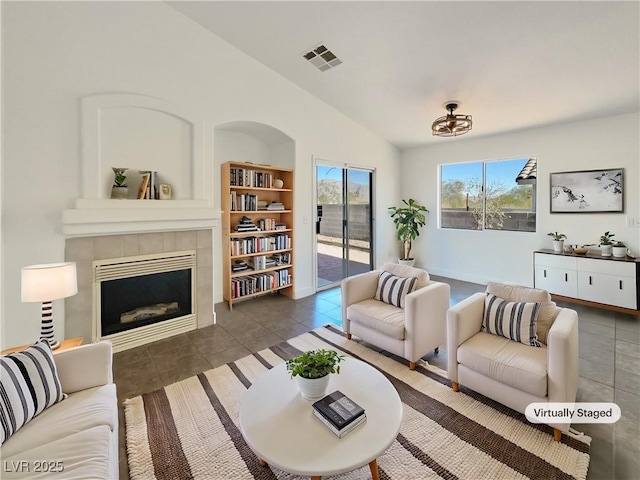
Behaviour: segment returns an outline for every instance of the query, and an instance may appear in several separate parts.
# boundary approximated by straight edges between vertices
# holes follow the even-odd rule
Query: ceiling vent
[[[343,62],[323,44],[321,44],[302,54],[303,58],[304,58],[321,71],[326,71],[339,65]]]

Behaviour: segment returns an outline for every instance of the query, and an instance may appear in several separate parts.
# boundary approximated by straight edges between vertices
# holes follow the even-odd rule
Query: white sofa
[[[415,362],[430,351],[438,352],[439,346],[445,344],[446,326],[446,315],[450,300],[450,286],[446,283],[431,281],[428,274],[425,270],[385,262],[381,270],[376,270],[344,279],[341,284],[342,298],[342,312],[343,328],[349,339],[353,335],[369,343],[408,360],[410,369],[415,369]],[[403,278],[416,277],[417,281],[415,291],[406,295],[403,309],[374,299],[378,285],[378,281],[381,271],[386,271]]]
[[[557,307],[546,290],[490,282],[486,291],[510,302],[539,302],[542,306],[538,319],[537,332],[541,347],[532,347],[501,336],[481,331],[485,310],[485,293],[477,293],[450,308],[447,315],[448,376],[456,392],[463,385],[523,414],[530,403],[539,402],[575,402],[578,383],[578,313],[571,309]],[[554,439],[559,442],[562,434],[569,431],[570,424],[549,422],[554,431]]]
[[[113,382],[112,367],[112,348],[110,343],[105,341],[73,348],[53,354],[63,392],[69,396],[62,401],[46,409],[11,436],[0,448],[3,467],[1,477],[5,479],[23,478],[36,479],[117,479],[119,475],[118,446],[118,415],[116,386]]]

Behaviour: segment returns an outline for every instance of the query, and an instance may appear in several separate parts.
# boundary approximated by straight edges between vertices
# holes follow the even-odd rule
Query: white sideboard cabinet
[[[583,255],[555,253],[551,250],[541,250],[534,252],[534,283],[535,287],[544,289],[554,295],[564,297],[568,300],[576,300],[582,303],[592,302],[607,306],[640,312],[640,265],[638,261],[593,255]]]

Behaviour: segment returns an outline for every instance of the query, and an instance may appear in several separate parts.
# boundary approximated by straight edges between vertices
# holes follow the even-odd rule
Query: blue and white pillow
[[[487,292],[485,300],[485,312],[482,325],[482,330],[492,334],[503,336],[510,339],[531,346],[542,347],[536,336],[537,318],[542,304],[538,302],[510,302]]]
[[[2,443],[32,419],[47,408],[64,399],[66,395],[62,391],[51,349],[47,342],[41,340],[26,349],[0,358],[0,437]]]
[[[418,279],[415,277],[399,277],[385,271],[382,271],[379,276],[377,290],[374,298],[395,306],[400,308],[404,308],[405,298],[406,295],[414,291]]]

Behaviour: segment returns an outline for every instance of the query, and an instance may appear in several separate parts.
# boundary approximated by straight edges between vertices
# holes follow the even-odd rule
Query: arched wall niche
[[[140,182],[139,170],[152,170],[157,172],[161,182],[172,184],[174,198],[180,200],[206,200],[211,191],[207,186],[207,179],[211,183],[210,166],[207,157],[207,147],[211,145],[210,132],[201,116],[178,105],[157,98],[134,94],[100,94],[81,98],[82,146],[82,185],[81,194],[84,199],[110,199],[110,188],[113,177],[112,167],[127,167],[130,186],[129,198],[135,199],[135,188]]]
[[[80,100],[81,121],[80,197],[76,200],[74,209],[63,211],[63,233],[69,236],[80,236],[151,231],[167,231],[214,227],[220,217],[220,210],[214,208],[214,180],[218,174],[213,167],[213,129],[200,113],[158,98],[129,93],[88,95]],[[136,200],[142,171],[151,170],[157,172],[158,182],[170,184],[172,188],[172,200]],[[114,200],[110,198],[114,174],[111,167],[129,168],[126,174],[129,191],[128,200]]]
[[[269,125],[253,121],[232,121],[222,124],[216,125],[214,132],[214,157],[218,166],[228,161],[247,162],[271,165],[280,167],[295,168],[295,140],[282,131]]]

